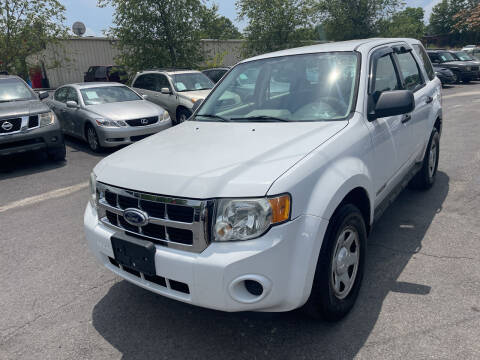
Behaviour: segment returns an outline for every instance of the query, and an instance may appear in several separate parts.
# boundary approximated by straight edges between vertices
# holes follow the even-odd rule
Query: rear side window
[[[386,55],[378,59],[374,76],[373,83],[372,93],[379,92],[398,90],[400,88],[397,75],[395,69],[391,56],[392,55]]]
[[[417,63],[414,58],[411,52],[406,52],[404,53],[397,54],[397,57],[400,69],[399,69],[403,77],[405,84],[405,88],[408,90],[415,91],[424,85],[424,81]]]
[[[429,79],[432,80],[435,78],[435,72],[431,63],[430,59],[422,45],[416,44],[412,45],[419,56],[427,73]]]
[[[98,67],[95,72],[95,78],[98,79],[103,79],[107,77],[107,68],[103,66],[102,67]]]
[[[138,77],[133,85],[133,87],[147,90],[156,91],[156,82],[154,77],[153,74],[148,74],[144,75],[141,75]]]
[[[65,103],[67,100],[66,101],[68,89],[67,87],[64,87],[57,90],[54,95],[54,99],[57,101]]]

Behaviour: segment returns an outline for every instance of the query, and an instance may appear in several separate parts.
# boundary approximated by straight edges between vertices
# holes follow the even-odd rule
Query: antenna
[[[72,30],[74,34],[81,37],[82,36],[85,34],[86,30],[85,24],[81,22],[77,21],[72,26]]]

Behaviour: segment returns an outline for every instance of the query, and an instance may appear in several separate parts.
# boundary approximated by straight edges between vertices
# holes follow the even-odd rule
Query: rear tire
[[[348,314],[357,299],[363,276],[366,252],[367,233],[364,219],[359,209],[351,204],[343,204],[336,210],[329,223],[319,256],[310,296],[305,306],[305,310],[313,317],[331,321],[338,321]]]
[[[96,131],[92,125],[88,124],[86,127],[86,134],[87,142],[91,150],[95,152],[100,152],[102,148],[100,144],[98,136]]]
[[[413,188],[421,190],[426,190],[432,187],[435,181],[438,167],[440,146],[439,139],[439,135],[438,131],[435,127],[432,132],[422,164],[422,168],[415,176],[411,181],[410,185]]]

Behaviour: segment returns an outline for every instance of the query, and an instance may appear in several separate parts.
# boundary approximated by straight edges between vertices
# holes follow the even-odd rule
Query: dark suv
[[[109,65],[107,66],[91,66],[84,75],[84,82],[115,82],[126,83],[128,79],[128,75],[124,68],[120,66]]]
[[[40,101],[48,96],[48,92],[42,92],[38,95],[20,78],[16,76],[0,75],[0,156],[33,151],[44,150],[51,159],[58,161],[65,159],[66,151],[63,137],[59,123],[54,113],[50,110],[48,106]]]
[[[479,66],[465,61],[459,61],[450,51],[446,50],[429,50],[428,54],[431,60],[434,65],[441,65],[442,68],[446,68],[452,71],[454,74],[457,82],[461,81],[466,83],[477,78],[478,76]]]

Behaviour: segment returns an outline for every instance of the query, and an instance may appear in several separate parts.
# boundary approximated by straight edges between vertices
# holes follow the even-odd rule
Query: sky
[[[102,36],[102,31],[107,29],[112,24],[113,8],[97,8],[97,0],[61,0],[66,9],[67,26],[71,28],[72,24],[76,21],[80,21],[85,24],[87,30],[85,36]],[[215,2],[219,7],[219,13],[228,18],[242,31],[245,26],[245,22],[241,23],[237,21],[237,15],[235,5],[235,0],[214,0],[209,3]],[[405,0],[407,6],[420,7],[424,7],[426,14],[426,19],[428,19],[434,5],[441,0]]]

